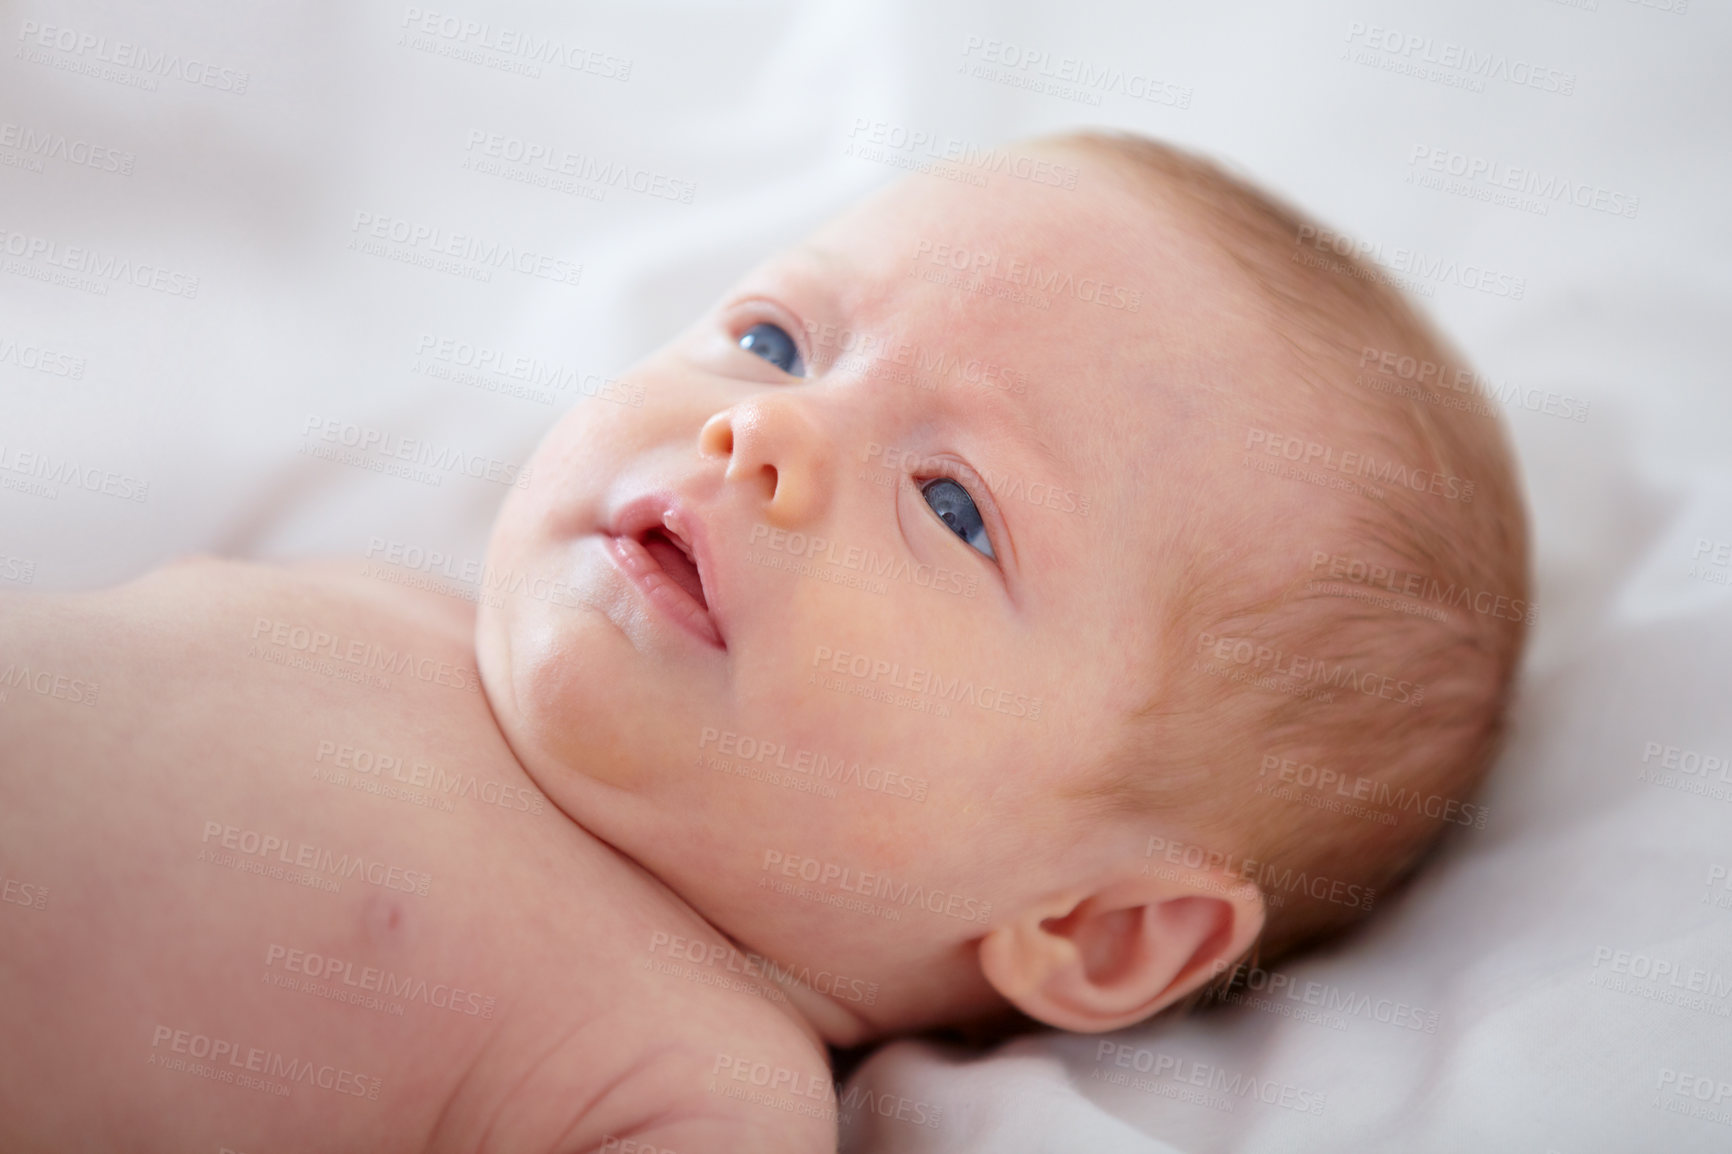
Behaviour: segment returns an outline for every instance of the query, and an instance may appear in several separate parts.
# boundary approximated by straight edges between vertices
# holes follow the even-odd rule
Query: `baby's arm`
[[[648,1111],[658,1116],[639,1125],[618,1125],[603,1134],[599,1142],[589,1141],[572,1149],[572,1154],[764,1154],[835,1154],[838,1146],[835,1121],[789,1114],[774,1106],[745,1104],[745,1109],[706,1115],[696,1106],[690,1111],[661,1109]],[[819,1110],[825,1109],[820,1103],[812,1103]]]
[[[578,1120],[548,1154],[835,1154],[838,1145],[837,1104],[828,1057],[821,1043],[780,1013],[764,1013],[764,1005],[751,996],[653,997],[668,990],[651,980],[630,999],[650,1004],[621,1008],[614,1019],[589,1023],[583,1032],[618,1030],[618,1052],[638,1058],[613,1064],[611,1076],[595,1076],[596,1037],[573,1036],[526,1080],[517,1101],[530,1110],[561,1108]]]

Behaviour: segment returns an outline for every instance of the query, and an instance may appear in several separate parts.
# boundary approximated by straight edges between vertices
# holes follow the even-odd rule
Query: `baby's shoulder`
[[[35,621],[83,618],[110,624],[133,624],[143,634],[153,626],[172,626],[183,636],[229,623],[232,618],[266,608],[365,612],[386,627],[432,628],[468,643],[474,626],[474,607],[459,596],[442,596],[417,586],[390,582],[381,569],[354,558],[325,558],[277,564],[192,554],[172,559],[121,584],[89,591],[0,591],[0,628],[23,629]]]
[[[581,830],[578,837],[537,855],[535,875],[558,882],[529,888],[514,864],[502,882],[514,896],[510,926],[487,945],[511,961],[516,997],[502,1014],[505,1036],[491,1047],[493,1058],[460,1112],[448,1110],[441,1148],[474,1149],[487,1137],[507,1139],[501,1145],[546,1154],[607,1151],[832,1152],[836,1149],[836,1103],[826,1049],[755,955],[744,954],[643,868]]]
[[[325,559],[277,564],[196,555],[178,558],[113,589],[48,597],[38,613],[86,634],[95,630],[122,650],[106,649],[111,660],[129,647],[158,647],[167,641],[186,656],[206,659],[203,668],[215,674],[231,659],[245,658],[244,666],[321,671],[335,680],[361,684],[400,684],[412,692],[420,682],[481,692],[473,660],[474,612],[464,601],[368,579],[370,570],[357,559]]]
[[[663,964],[637,965],[628,993],[568,1052],[551,1054],[524,1089],[532,1096],[600,1088],[557,1150],[559,1154],[596,1150],[700,1150],[760,1154],[833,1154],[837,1145],[836,1097],[828,1057],[822,1044],[759,990],[718,981],[698,962],[682,973]]]
[[[91,591],[0,594],[0,703],[10,695],[20,707],[0,710],[0,734],[68,737],[72,730],[58,722],[76,716],[82,730],[130,731],[171,711],[210,733],[264,724],[278,737],[299,739],[313,718],[355,735],[409,724],[457,750],[497,759],[504,746],[494,738],[474,652],[473,617],[450,611],[435,594],[401,591],[324,564],[308,568],[192,556],[166,564],[121,585]],[[92,712],[61,716],[67,702],[95,707]],[[165,742],[170,736],[155,724],[145,727]]]
[[[355,557],[329,557],[270,563],[228,559],[205,555],[185,555],[158,567],[115,590],[180,601],[197,600],[209,608],[242,613],[272,607],[364,615],[380,629],[430,634],[465,647],[472,643],[475,620],[474,604],[464,598],[460,587],[405,580],[396,570]]]

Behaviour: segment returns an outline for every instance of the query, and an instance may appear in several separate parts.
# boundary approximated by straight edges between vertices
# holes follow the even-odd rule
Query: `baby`
[[[352,561],[283,567],[194,558],[107,592],[0,599],[0,1147],[8,1151],[828,1151],[851,1109],[874,1109],[890,1125],[943,1126],[936,1106],[839,1101],[825,1051],[922,1028],[1013,1019],[1090,1033],[1130,1026],[1364,915],[1445,828],[1484,821],[1468,797],[1493,752],[1527,620],[1525,521],[1506,444],[1461,363],[1347,244],[1207,162],[1140,138],[1088,134],[1035,142],[1032,163],[981,188],[918,176],[893,187],[748,274],[707,316],[628,374],[642,406],[583,401],[550,432],[495,522],[480,604],[374,580]]]

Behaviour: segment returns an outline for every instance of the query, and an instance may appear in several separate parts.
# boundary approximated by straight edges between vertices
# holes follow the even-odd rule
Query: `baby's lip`
[[[727,649],[717,591],[716,573],[707,526],[691,506],[672,490],[657,490],[634,497],[619,508],[608,525],[609,545],[629,575],[642,587],[647,595],[689,631],[718,649]],[[661,565],[645,546],[645,538],[658,531],[682,551],[696,570],[702,598],[693,598]]]

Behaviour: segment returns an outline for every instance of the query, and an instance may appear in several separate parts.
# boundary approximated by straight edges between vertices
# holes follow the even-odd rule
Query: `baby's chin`
[[[657,784],[656,766],[667,759],[653,756],[671,728],[685,724],[677,702],[659,701],[658,685],[643,685],[621,667],[631,656],[616,651],[622,640],[600,620],[584,623],[546,616],[541,604],[513,605],[508,598],[504,607],[492,607],[478,620],[476,646],[481,681],[496,723],[515,757],[535,782],[563,811],[577,819],[596,802],[595,785],[635,794],[650,794]]]
[[[556,663],[529,638],[514,638],[513,633],[525,624],[514,620],[515,609],[508,597],[480,606],[477,615],[475,646],[481,683],[496,724],[515,757],[542,790],[557,800],[558,792],[554,767],[568,762],[559,727],[549,723],[560,713],[556,705],[561,689],[554,681],[557,674]]]

